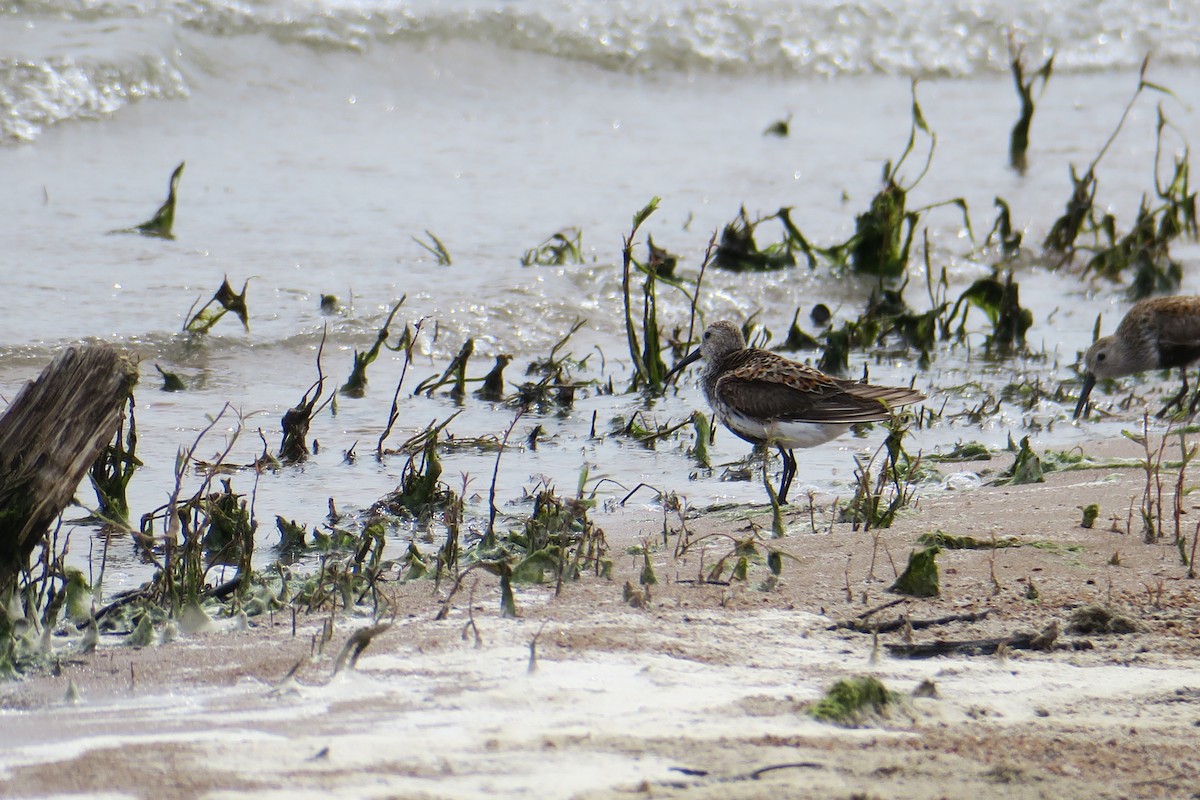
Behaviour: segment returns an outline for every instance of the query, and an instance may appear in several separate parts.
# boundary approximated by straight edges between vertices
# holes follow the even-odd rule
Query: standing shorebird
[[[1121,377],[1149,370],[1179,368],[1183,378],[1182,390],[1159,410],[1160,418],[1176,405],[1180,408],[1189,391],[1186,368],[1200,358],[1200,297],[1184,296],[1170,296],[1141,300],[1131,307],[1113,334],[1096,340],[1083,356],[1085,375],[1074,417],[1081,415],[1097,379]],[[1188,406],[1189,413],[1194,412],[1200,402],[1200,390]]]
[[[777,501],[783,505],[797,468],[793,449],[815,446],[829,441],[846,432],[853,423],[886,420],[894,408],[922,401],[925,395],[911,388],[878,386],[833,378],[811,367],[787,359],[775,353],[747,347],[741,330],[730,321],[717,321],[706,327],[700,347],[682,360],[668,373],[667,378],[702,357],[707,361],[702,378],[704,394],[718,421],[740,438],[752,443],[777,447],[784,462]]]

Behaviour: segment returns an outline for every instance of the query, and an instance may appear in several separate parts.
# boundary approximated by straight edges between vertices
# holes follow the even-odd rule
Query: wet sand
[[[518,589],[519,620],[501,619],[496,579],[485,575],[455,596],[449,620],[434,620],[448,589],[423,580],[387,587],[396,611],[394,625],[371,642],[355,668],[332,674],[337,653],[352,631],[371,625],[369,617],[323,616],[265,618],[143,650],[110,645],[87,657],[64,656],[60,674],[32,677],[0,689],[0,796],[35,797],[83,791],[98,797],[722,797],[1182,797],[1200,781],[1194,734],[1200,722],[1200,583],[1188,579],[1171,531],[1162,544],[1145,544],[1138,519],[1124,532],[1146,484],[1142,470],[1106,468],[1049,474],[1045,484],[928,493],[879,537],[830,522],[829,498],[817,498],[815,533],[804,500],[787,512],[788,536],[769,542],[791,555],[773,586],[765,563],[752,564],[747,581],[714,586],[694,580],[755,525],[769,537],[770,519],[761,506],[698,514],[686,520],[692,540],[713,536],[677,558],[677,533],[652,553],[659,583],[631,604],[623,587],[638,584],[643,558],[626,552],[645,541],[662,543],[663,513],[652,506],[596,515],[617,558],[614,579]],[[919,534],[935,530],[981,538],[1016,536],[1021,547],[941,552],[941,598],[910,599],[867,616],[883,624],[905,615],[913,621],[972,614],[982,619],[913,629],[912,643],[1008,636],[1059,626],[1051,650],[1009,649],[999,655],[910,659],[888,654],[904,630],[871,635],[832,627],[897,598],[886,592]],[[851,730],[813,721],[803,710],[838,678],[872,674],[905,698],[886,716]],[[1137,623],[1133,634],[1067,633],[1074,610],[1100,604]],[[1095,528],[1082,529],[1080,506],[1101,504]],[[1000,471],[1011,463],[1004,457],[954,469]],[[1097,445],[1113,455],[1137,456],[1132,442]],[[1185,497],[1184,531],[1191,541],[1197,512]],[[334,628],[328,644],[318,646],[327,620]],[[933,697],[911,696],[927,680]],[[668,529],[679,531],[678,515],[667,514]],[[1164,469],[1168,508],[1173,473]],[[63,700],[71,683],[80,699]]]

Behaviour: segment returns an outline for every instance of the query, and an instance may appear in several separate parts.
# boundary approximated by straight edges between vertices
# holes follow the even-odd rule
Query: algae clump
[[[808,713],[815,719],[848,727],[860,725],[869,717],[886,714],[889,705],[894,704],[896,697],[894,693],[890,691],[876,678],[868,676],[838,680],[827,692],[823,698],[808,709]]]

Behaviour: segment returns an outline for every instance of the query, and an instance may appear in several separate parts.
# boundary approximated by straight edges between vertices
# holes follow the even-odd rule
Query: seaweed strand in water
[[[1024,58],[1024,46],[1016,46],[1010,31],[1008,42],[1010,67],[1021,107],[1018,119],[1010,133],[1010,166],[1020,174],[1024,175],[1028,166],[1027,155],[1030,128],[1035,108],[1033,93],[1035,85],[1040,81],[1043,92],[1052,73],[1054,57],[1052,54],[1026,81]]]
[[[128,525],[129,506],[127,498],[127,487],[135,471],[144,464],[136,456],[137,435],[134,411],[136,405],[132,391],[130,391],[127,404],[128,427],[124,415],[119,418],[115,438],[102,449],[99,456],[88,471],[99,506],[98,511],[101,517],[124,526]]]
[[[411,237],[413,241],[425,250],[434,256],[438,265],[443,266],[450,266],[452,262],[451,256],[442,241],[429,230],[425,230],[425,234],[431,242],[428,244],[415,236]]]
[[[109,233],[133,233],[167,239],[173,239],[173,225],[175,217],[178,185],[186,162],[181,162],[172,173],[169,182],[169,190],[167,198],[151,219],[134,227],[115,230]]]
[[[1094,231],[1099,227],[1094,218],[1094,203],[1097,186],[1096,169],[1118,136],[1142,92],[1148,89],[1170,95],[1170,90],[1146,80],[1146,74],[1149,64],[1149,55],[1141,63],[1138,85],[1126,105],[1113,131],[1090,163],[1082,176],[1078,175],[1074,164],[1070,166],[1072,192],[1062,216],[1056,220],[1043,242],[1045,254],[1056,257],[1053,266],[1060,267],[1070,262],[1074,255],[1078,236],[1083,232],[1085,223],[1089,223],[1089,229]]]
[[[568,264],[584,264],[582,249],[582,232],[574,228],[568,228],[555,233],[537,246],[525,251],[520,260],[521,266],[560,266]]]
[[[365,395],[365,389],[368,382],[366,372],[368,366],[375,361],[382,347],[386,346],[386,341],[390,334],[390,327],[397,312],[407,299],[405,294],[393,306],[378,332],[376,340],[370,349],[365,352],[354,351],[352,372],[340,389],[340,393],[353,397],[361,397]],[[404,342],[404,337],[395,348],[388,347],[392,350],[400,350]],[[406,327],[405,336],[409,333]]]
[[[246,296],[249,279],[244,283],[241,293],[234,292],[226,275],[222,284],[210,300],[190,317],[183,327],[186,332],[197,334],[207,334],[226,313],[232,311],[241,321],[245,330],[249,332]]]
[[[421,382],[414,391],[414,395],[424,394],[427,398],[432,396],[433,392],[449,382],[454,384],[450,395],[456,399],[461,399],[465,396],[466,366],[474,350],[474,342],[473,338],[468,338],[461,348],[459,352],[451,361],[440,377],[431,377]]]
[[[632,253],[633,240],[642,224],[654,213],[658,206],[659,198],[654,196],[649,203],[635,214],[630,232],[624,239],[622,283],[626,337],[635,368],[630,389],[635,392],[642,385],[656,392],[660,392],[667,369],[661,355],[656,312],[655,275],[653,271],[646,271],[643,289],[643,312],[642,339],[640,343],[634,323],[631,290],[631,274],[635,264]]]
[[[317,405],[322,396],[325,379],[321,363],[325,339],[324,333],[316,356],[317,378],[305,393],[299,403],[284,414],[281,423],[283,434],[279,456],[280,461],[291,463],[302,460],[308,455],[309,451],[306,439],[311,421],[317,412],[332,400],[334,395],[330,395],[320,407]]]
[[[968,234],[973,238],[967,205],[961,197],[934,203],[915,209],[908,208],[908,193],[919,184],[929,170],[938,140],[924,117],[917,95],[917,82],[913,81],[911,88],[911,122],[908,140],[898,160],[885,162],[882,172],[883,186],[872,199],[867,210],[855,217],[855,232],[844,242],[826,247],[813,246],[793,222],[788,208],[781,209],[774,215],[785,228],[785,240],[760,249],[754,242],[753,231],[761,221],[750,223],[743,208],[736,219],[725,227],[713,262],[715,266],[738,271],[776,269],[795,265],[795,251],[803,253],[810,267],[815,268],[819,256],[826,259],[838,268],[848,267],[855,272],[878,277],[880,281],[901,279],[905,275],[918,221],[925,212],[941,206],[954,205],[961,209]],[[916,147],[921,133],[928,139],[929,145],[924,164],[916,178],[906,185],[901,183],[900,174],[903,166]]]
[[[1126,294],[1130,300],[1138,300],[1155,294],[1176,292],[1182,282],[1183,266],[1170,255],[1170,244],[1184,234],[1194,241],[1197,237],[1196,193],[1189,188],[1189,150],[1185,147],[1183,153],[1175,158],[1173,178],[1164,184],[1159,177],[1163,135],[1168,123],[1160,105],[1158,110],[1154,167],[1155,192],[1162,204],[1152,208],[1143,196],[1134,225],[1124,236],[1117,238],[1115,218],[1107,213],[1097,226],[1109,244],[1098,250],[1088,262],[1084,272],[1092,272],[1114,281],[1119,280],[1125,270],[1132,268],[1134,273]]]

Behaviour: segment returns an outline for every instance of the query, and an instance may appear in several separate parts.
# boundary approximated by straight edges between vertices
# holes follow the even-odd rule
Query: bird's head
[[[1097,380],[1104,378],[1112,378],[1130,374],[1144,369],[1146,365],[1139,362],[1134,351],[1122,346],[1112,335],[1096,340],[1085,353],[1082,362],[1084,378],[1074,417],[1078,418],[1082,412]]]
[[[664,381],[702,357],[711,364],[730,354],[744,349],[746,345],[744,337],[739,327],[729,320],[722,320],[710,324],[704,332],[700,346],[673,367],[665,376]]]

